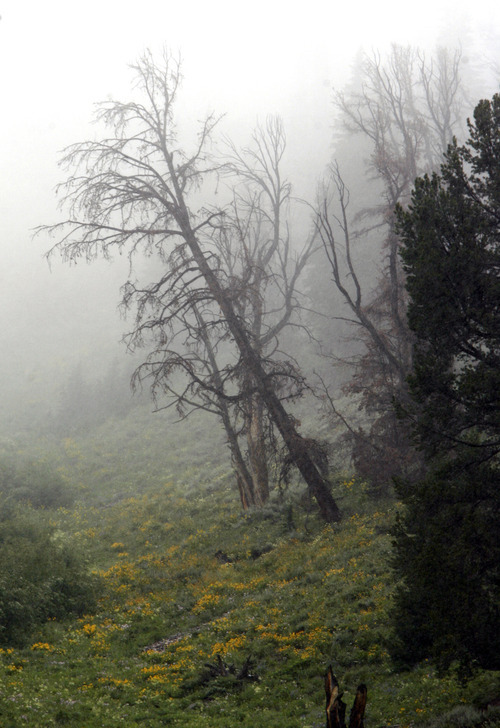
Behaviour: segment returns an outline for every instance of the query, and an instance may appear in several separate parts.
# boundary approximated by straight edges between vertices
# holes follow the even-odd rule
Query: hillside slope
[[[464,688],[451,677],[438,677],[427,663],[410,672],[396,672],[388,657],[389,623],[393,582],[390,568],[392,527],[397,509],[394,503],[372,504],[354,479],[338,479],[333,489],[344,510],[344,521],[336,528],[325,527],[305,506],[299,490],[290,489],[261,512],[241,513],[217,447],[193,457],[189,468],[189,439],[186,434],[184,460],[179,439],[169,458],[162,434],[146,427],[140,430],[125,421],[55,447],[52,443],[50,457],[79,495],[74,507],[45,512],[55,529],[54,538],[64,539],[86,552],[93,569],[101,575],[97,613],[63,624],[50,621],[25,649],[2,648],[0,656],[0,725],[7,727],[69,725],[73,728],[112,728],[125,725],[230,728],[237,725],[246,728],[323,727],[323,673],[331,663],[350,705],[359,682],[368,684],[367,727],[416,725],[471,726],[500,724],[492,710],[487,715],[469,706],[485,701],[495,693],[494,675],[480,675]],[[450,718],[436,717],[456,706]]]

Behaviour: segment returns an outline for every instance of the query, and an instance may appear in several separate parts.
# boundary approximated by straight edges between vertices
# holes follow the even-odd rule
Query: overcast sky
[[[98,304],[94,292],[103,282],[92,270],[76,274],[61,267],[50,276],[41,255],[47,241],[32,242],[30,230],[37,225],[56,221],[54,186],[63,173],[57,167],[58,151],[66,145],[92,136],[92,103],[111,97],[122,98],[130,94],[130,75],[127,68],[146,47],[157,51],[164,45],[183,54],[185,113],[192,122],[210,110],[227,114],[224,123],[228,132],[244,139],[258,120],[273,112],[284,117],[292,158],[299,165],[306,160],[321,173],[331,151],[332,123],[331,86],[341,87],[348,80],[353,59],[360,48],[385,50],[391,42],[432,47],[437,39],[459,27],[466,28],[474,35],[476,47],[481,48],[482,39],[500,31],[499,0],[401,2],[346,0],[203,0],[144,0],[132,2],[128,0],[0,0],[0,254],[0,319],[4,362],[19,347],[19,358],[25,357],[26,339],[42,340],[58,315],[65,316],[65,325],[58,325],[60,338],[64,336],[75,305],[70,302],[71,285],[88,287],[88,319],[84,325],[91,329]],[[119,300],[115,290],[102,303],[103,308]],[[24,345],[19,345],[20,329],[24,332]],[[36,334],[28,327],[35,320]]]
[[[135,3],[128,0],[45,0],[0,0],[0,91],[3,111],[0,116],[1,204],[2,219],[21,216],[30,225],[36,225],[53,185],[57,152],[64,145],[88,136],[93,103],[110,95],[118,97],[128,94],[130,78],[127,68],[146,47],[158,49],[164,44],[183,53],[185,89],[195,115],[202,116],[208,109],[227,113],[229,126],[242,122],[252,126],[257,118],[272,112],[307,122],[312,99],[321,108],[313,109],[319,124],[328,128],[329,118],[320,119],[320,111],[330,109],[332,85],[341,86],[348,78],[350,66],[359,47],[382,49],[392,42],[426,45],[463,16],[467,18],[465,26],[484,32],[500,24],[500,4],[495,0],[468,2],[425,0],[411,3],[350,0],[254,0],[247,2],[240,0],[144,0]],[[304,128],[302,144],[315,142],[310,126]]]

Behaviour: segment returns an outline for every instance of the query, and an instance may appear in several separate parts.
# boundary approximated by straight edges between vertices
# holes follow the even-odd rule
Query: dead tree
[[[198,306],[206,304],[215,313],[214,324],[236,347],[241,367],[246,372],[295,464],[318,503],[321,516],[328,522],[339,521],[340,513],[327,481],[315,465],[307,441],[297,430],[294,419],[287,412],[276,390],[274,365],[259,352],[245,323],[238,314],[231,291],[220,268],[212,244],[213,232],[223,219],[223,211],[202,209],[196,212],[188,206],[190,193],[199,192],[203,185],[221,167],[212,162],[207,148],[218,120],[212,116],[206,117],[191,151],[180,148],[174,114],[174,107],[180,81],[179,63],[165,53],[162,65],[156,65],[150,53],[146,53],[135,66],[137,92],[143,96],[136,102],[107,101],[99,107],[98,119],[111,129],[111,135],[100,141],[89,141],[74,145],[66,151],[63,164],[72,171],[60,190],[69,208],[69,217],[59,224],[39,228],[59,237],[51,252],[59,251],[65,260],[74,261],[81,257],[92,260],[99,256],[110,256],[113,251],[127,251],[133,263],[135,253],[157,251],[166,264],[162,276],[151,288],[154,293],[164,292],[157,319],[143,335],[146,343],[158,337],[169,346],[165,323],[179,310],[185,314],[194,300]],[[181,297],[182,281],[188,281],[189,296]]]
[[[183,418],[198,408],[215,414],[223,424],[243,508],[264,505],[269,495],[268,457],[273,442],[272,423],[251,377],[235,353],[208,293],[184,271],[192,269],[192,262],[182,258],[169,264],[175,276],[175,307],[169,306],[173,285],[151,288],[128,284],[125,301],[127,307],[137,310],[135,328],[127,338],[130,349],[141,347],[149,332],[156,326],[161,311],[163,329],[170,331],[167,339],[156,337],[157,344],[135,374],[134,382],[148,380],[158,406],[166,393]],[[231,153],[223,169],[232,186],[233,198],[219,223],[214,222],[210,241],[214,265],[236,312],[250,334],[253,347],[272,372],[275,390],[282,399],[300,397],[305,382],[293,360],[279,349],[280,334],[287,325],[300,326],[296,313],[300,306],[296,289],[298,280],[312,251],[314,236],[310,235],[300,250],[292,254],[289,231],[283,209],[289,201],[290,185],[280,177],[280,164],[285,148],[285,138],[280,119],[269,118],[265,128],[258,128],[254,134],[252,146],[239,153],[231,144]]]
[[[342,700],[343,693],[340,693],[338,682],[330,666],[325,676],[326,708],[326,728],[347,728],[345,720],[346,705]],[[364,728],[364,717],[367,699],[367,688],[365,684],[360,684],[357,689],[355,699],[350,713],[349,724],[349,728]]]
[[[443,152],[457,130],[464,101],[460,80],[460,52],[452,54],[440,48],[430,60],[416,49],[394,46],[385,63],[377,54],[365,58],[361,67],[360,90],[346,94],[336,93],[335,102],[350,137],[357,137],[368,144],[369,154],[364,172],[369,174],[377,192],[377,202],[368,207],[354,199],[337,164],[333,164],[318,205],[316,220],[336,290],[349,309],[346,319],[353,325],[354,337],[361,345],[360,354],[351,362],[355,369],[346,390],[359,397],[361,406],[371,422],[368,428],[350,432],[355,464],[359,472],[371,479],[376,488],[383,488],[393,475],[407,474],[412,467],[412,450],[404,427],[395,415],[394,402],[406,400],[406,379],[412,367],[412,339],[406,320],[406,296],[404,276],[399,255],[400,241],[395,229],[394,211],[396,204],[406,205],[415,177],[439,166]],[[381,275],[374,286],[361,271],[360,258],[375,248],[380,250],[379,268]]]

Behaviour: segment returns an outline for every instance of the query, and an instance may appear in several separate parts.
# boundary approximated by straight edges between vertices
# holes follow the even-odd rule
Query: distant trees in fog
[[[68,374],[66,379],[61,382],[58,396],[53,400],[51,414],[49,418],[49,428],[57,434],[68,435],[83,431],[96,426],[113,416],[124,417],[134,404],[130,387],[130,372],[115,360],[111,364],[106,374],[101,379],[89,378],[81,364],[77,364]]]
[[[461,78],[461,53],[439,49],[431,58],[415,49],[395,46],[385,61],[377,54],[363,57],[352,91],[335,93],[335,103],[346,132],[345,146],[360,144],[365,154],[362,167],[332,163],[320,195],[316,220],[336,297],[330,289],[331,315],[351,324],[350,334],[357,342],[356,355],[349,360],[351,373],[344,390],[357,397],[365,415],[365,422],[360,426],[352,426],[348,434],[356,470],[370,481],[375,492],[385,491],[394,476],[408,475],[418,467],[419,457],[409,441],[406,424],[398,419],[395,404],[405,402],[407,397],[407,377],[411,370],[413,337],[406,319],[407,296],[400,256],[400,239],[395,229],[394,206],[407,204],[413,182],[418,175],[438,168],[447,146],[463,124],[465,96]],[[349,188],[345,180],[355,172],[362,177]],[[322,285],[323,306],[328,296],[328,286]]]

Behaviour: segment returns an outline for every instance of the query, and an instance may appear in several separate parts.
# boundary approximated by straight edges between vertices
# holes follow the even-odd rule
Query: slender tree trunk
[[[261,504],[256,496],[253,479],[242,455],[237,436],[231,424],[228,411],[222,404],[222,420],[226,432],[229,448],[231,452],[233,467],[235,471],[236,477],[242,508],[246,511],[249,507]]]
[[[246,434],[248,447],[249,463],[254,489],[256,503],[261,506],[269,499],[269,477],[266,453],[265,448],[265,440],[263,428],[263,404],[259,395],[251,395],[249,401],[249,411],[246,417]]]
[[[219,412],[226,433],[228,446],[230,451],[242,508],[246,511],[250,506],[261,505],[260,500],[256,496],[252,475],[247,466],[239,445],[238,437],[233,426],[227,405],[222,395],[224,389],[219,370],[215,353],[206,330],[206,324],[197,306],[193,304],[193,309],[199,325],[199,332],[204,344],[206,353],[217,390],[222,394],[218,399]]]
[[[252,505],[249,500],[248,495],[248,491],[247,484],[243,480],[239,472],[235,470],[237,485],[240,497],[241,506],[244,511],[248,510]]]
[[[247,510],[251,507],[260,504],[256,502],[254,489],[252,479],[244,461],[240,458],[236,458],[234,452],[232,452],[233,465],[235,472],[237,485],[243,510]]]

